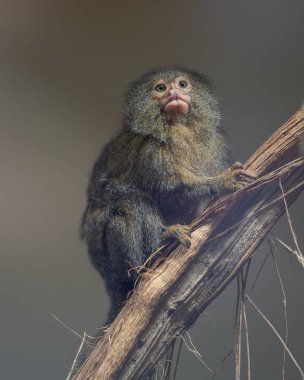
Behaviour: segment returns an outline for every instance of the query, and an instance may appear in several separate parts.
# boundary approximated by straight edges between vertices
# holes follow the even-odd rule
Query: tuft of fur
[[[149,72],[130,84],[125,94],[121,130],[103,149],[93,168],[88,189],[87,204],[81,223],[81,233],[88,246],[89,254],[93,264],[104,280],[111,300],[111,306],[107,323],[113,320],[122,307],[129,292],[132,291],[137,277],[135,271],[128,272],[130,268],[142,265],[150,254],[157,249],[164,240],[165,231],[176,230],[171,226],[188,224],[203,210],[213,197],[226,190],[225,181],[217,179],[231,163],[230,150],[223,132],[219,126],[219,103],[209,82],[204,75],[179,67],[170,68]],[[187,76],[192,83],[191,102],[187,115],[180,116],[174,123],[170,122],[151,96],[152,85],[160,78],[169,81],[181,75]],[[217,178],[214,182],[206,179],[210,177]]]

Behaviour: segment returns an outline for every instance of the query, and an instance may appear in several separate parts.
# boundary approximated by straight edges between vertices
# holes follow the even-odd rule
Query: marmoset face
[[[192,85],[189,78],[186,76],[179,76],[170,81],[163,79],[157,80],[153,85],[153,89],[151,93],[152,98],[158,102],[161,112],[167,114],[172,117],[176,115],[186,115],[189,111],[189,107],[191,103],[191,95]]]
[[[211,85],[205,76],[187,69],[176,67],[170,67],[166,69],[152,71],[145,74],[135,81],[130,84],[125,94],[123,122],[125,128],[130,129],[134,132],[146,135],[151,135],[162,139],[169,135],[171,127],[180,126],[197,129],[199,125],[210,128],[215,126],[219,117],[219,111],[218,102]]]

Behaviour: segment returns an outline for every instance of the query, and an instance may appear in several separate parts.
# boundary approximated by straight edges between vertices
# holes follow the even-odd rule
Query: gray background
[[[213,1],[126,0],[122,1],[29,1],[1,0],[0,21],[0,120],[1,212],[0,227],[1,261],[0,272],[1,318],[0,379],[63,379],[80,343],[78,338],[52,318],[51,312],[80,334],[85,330],[91,333],[105,319],[108,303],[102,282],[89,263],[85,247],[78,239],[78,225],[85,202],[85,191],[91,166],[101,148],[119,127],[121,95],[127,83],[146,70],[160,65],[183,64],[208,74],[222,100],[223,123],[235,145],[237,159],[243,161],[299,107],[303,98],[304,80],[303,0]],[[233,348],[235,293],[235,282],[207,309],[210,318],[201,318],[190,332],[195,344],[210,367],[215,369],[229,350]],[[280,250],[278,258],[288,298],[289,346],[300,363],[304,368],[303,294],[304,272],[296,261]],[[252,354],[252,380],[275,380],[281,377],[282,349],[273,334],[249,306],[248,315]],[[269,258],[252,296],[283,334],[282,294],[273,264]],[[193,355],[183,348],[178,379],[211,379],[211,375]],[[303,197],[290,209],[303,248]],[[216,379],[233,379],[233,359],[231,355]],[[287,224],[283,219],[274,232],[293,246]],[[268,249],[257,250],[251,272],[253,279]],[[286,380],[301,378],[288,358]]]

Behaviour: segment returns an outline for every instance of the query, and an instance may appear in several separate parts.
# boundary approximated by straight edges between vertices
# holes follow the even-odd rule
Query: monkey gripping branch
[[[192,232],[191,247],[188,249],[176,243],[168,244],[158,252],[158,257],[167,259],[160,260],[151,268],[145,271],[132,296],[115,320],[95,347],[86,361],[74,376],[72,380],[115,379],[137,379],[147,376],[178,335],[190,327],[210,303],[223,291],[250,257],[268,232],[286,211],[285,200],[289,206],[297,199],[304,187],[304,163],[303,150],[304,128],[304,106],[298,111],[260,147],[246,163],[243,167],[258,175],[258,179],[245,188],[227,196],[222,197],[208,206],[200,217],[191,224]]]

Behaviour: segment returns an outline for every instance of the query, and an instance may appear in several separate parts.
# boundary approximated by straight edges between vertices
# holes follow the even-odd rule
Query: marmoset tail
[[[191,244],[190,228],[186,226],[204,209],[211,199],[221,194],[239,189],[252,181],[253,177],[237,164],[228,169],[231,164],[230,150],[219,122],[220,118],[219,105],[211,85],[205,76],[176,66],[162,70],[155,70],[144,75],[130,85],[125,94],[121,131],[103,149],[93,168],[88,189],[87,202],[81,225],[81,233],[87,244],[91,261],[104,280],[112,303],[107,322],[111,323],[121,309],[129,292],[133,290],[137,277],[136,271],[129,269],[142,265],[151,254],[162,244],[169,239],[176,239],[187,247]]]

